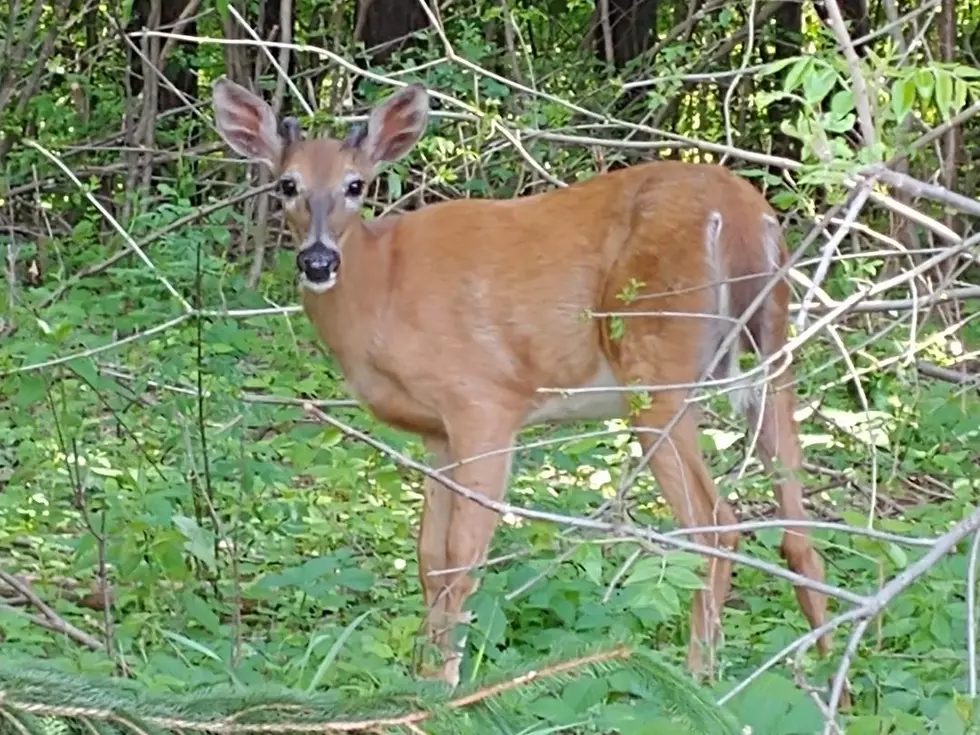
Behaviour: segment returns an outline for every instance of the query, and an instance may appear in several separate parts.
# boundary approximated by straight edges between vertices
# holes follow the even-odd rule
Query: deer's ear
[[[358,146],[375,166],[384,161],[390,162],[398,160],[408,153],[417,142],[424,131],[428,117],[428,94],[422,85],[415,84],[404,87],[384,101],[371,112],[364,135],[359,137]]]
[[[230,147],[241,156],[261,161],[274,171],[280,165],[283,148],[283,142],[279,134],[276,118],[270,106],[263,100],[243,87],[225,77],[221,77],[213,84],[213,104],[216,126],[221,136]]]

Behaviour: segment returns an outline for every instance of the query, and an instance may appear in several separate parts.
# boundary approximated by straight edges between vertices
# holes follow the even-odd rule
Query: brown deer
[[[697,413],[687,398],[723,340],[788,257],[773,209],[752,185],[720,165],[654,162],[603,174],[564,188],[510,200],[465,199],[428,205],[416,211],[366,222],[361,216],[364,195],[381,165],[404,157],[421,137],[428,119],[428,93],[419,85],[404,86],[371,111],[368,122],[342,139],[304,137],[294,117],[278,122],[271,107],[253,93],[222,77],[212,89],[217,128],[229,147],[242,156],[263,162],[274,175],[298,252],[296,259],[305,312],[340,365],[351,390],[379,421],[420,436],[438,467],[459,463],[448,473],[454,481],[497,501],[504,497],[511,466],[510,449],[521,428],[549,422],[629,418],[645,451],[654,451],[648,465],[680,523],[687,527],[735,524],[733,509],[718,494],[699,447]],[[427,478],[417,556],[428,615],[426,634],[443,656],[435,674],[456,686],[463,646],[449,639],[476,584],[468,571],[485,560],[497,520],[495,513]],[[766,469],[773,474],[782,517],[806,519],[799,475],[802,460],[795,422],[791,371],[770,375],[765,400],[750,391],[741,406],[752,427],[761,422],[757,450]],[[785,345],[790,287],[781,278],[744,322],[743,332],[708,378],[737,378],[739,353],[757,348],[763,357],[773,356]],[[710,558],[705,588],[694,593],[687,665],[695,674],[704,670],[704,647],[714,644],[732,572],[730,560]],[[795,572],[822,582],[824,565],[803,530],[785,532],[780,552]],[[824,594],[798,585],[796,596],[812,628],[825,623],[826,601]],[[658,316],[642,297],[624,305],[618,295],[636,281],[657,297]],[[637,411],[630,408],[626,385],[661,385]],[[610,335],[610,319],[583,318],[584,313],[632,312],[621,335]],[[699,543],[735,550],[738,532],[700,533]],[[657,447],[657,435],[678,411],[680,417]],[[565,395],[541,388],[592,389]],[[829,634],[817,642],[822,655],[831,647]]]

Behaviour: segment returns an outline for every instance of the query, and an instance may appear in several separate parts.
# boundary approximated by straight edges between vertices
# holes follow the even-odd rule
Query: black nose
[[[313,283],[322,283],[331,279],[339,269],[340,263],[340,256],[336,249],[326,246],[319,242],[299,252],[297,259],[297,266],[309,281]]]

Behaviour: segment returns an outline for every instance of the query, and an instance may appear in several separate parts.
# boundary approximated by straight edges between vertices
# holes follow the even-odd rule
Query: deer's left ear
[[[367,156],[374,166],[385,161],[392,162],[404,157],[415,145],[424,131],[428,119],[429,101],[428,94],[422,85],[415,84],[404,87],[380,104],[371,112],[366,129],[358,142],[358,146]]]

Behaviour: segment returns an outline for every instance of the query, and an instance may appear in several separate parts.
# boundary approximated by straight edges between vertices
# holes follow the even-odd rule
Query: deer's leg
[[[453,461],[464,462],[454,469],[454,480],[464,487],[498,502],[503,498],[510,473],[513,440],[519,426],[519,417],[509,420],[485,411],[450,426],[450,445]],[[452,507],[445,550],[447,566],[450,572],[442,576],[445,596],[445,619],[448,626],[466,622],[468,617],[462,613],[465,602],[476,589],[477,583],[470,571],[485,561],[498,518],[497,513],[453,492]],[[453,644],[451,632],[448,638],[442,639],[442,648],[446,657],[442,678],[455,687],[459,681],[459,670],[466,637],[464,632],[459,643]],[[497,452],[468,462],[469,458],[496,451]]]
[[[795,401],[788,373],[784,372],[778,379],[779,387],[771,383],[766,393],[757,448],[759,458],[766,470],[772,474],[781,516],[791,520],[806,520],[808,516],[803,506],[803,490],[798,476],[802,469],[802,452],[799,442],[794,414]],[[824,581],[824,568],[821,558],[812,546],[806,528],[786,528],[781,546],[781,554],[793,571],[816,581]],[[827,602],[824,594],[808,588],[796,586],[795,592],[800,605],[812,628],[817,628],[825,623]],[[759,395],[755,395],[748,404],[746,413],[750,432],[758,425]],[[830,651],[831,637],[827,634],[818,639],[817,646],[822,655]]]
[[[636,432],[645,453],[659,441],[659,445],[650,460],[650,469],[657,480],[661,491],[681,525],[687,527],[735,524],[736,519],[730,505],[719,497],[699,447],[696,415],[683,405],[684,395],[677,393],[655,393],[653,406],[639,413],[633,423],[636,428],[663,429],[679,409],[685,413],[665,437],[650,431]],[[720,630],[722,609],[731,585],[732,562],[717,558],[708,558],[707,587],[694,592],[691,615],[691,632],[688,655],[688,669],[696,675],[710,672],[716,636]],[[699,534],[691,539],[702,544],[734,551],[738,547],[739,535],[735,530],[719,533]],[[712,655],[706,672],[704,657],[705,646]]]
[[[757,445],[757,453],[765,469],[772,475],[782,518],[794,520],[807,520],[807,515],[802,502],[803,493],[799,475],[802,470],[802,454],[794,415],[795,401],[791,386],[792,374],[785,369],[780,377],[770,383],[762,409],[762,418]],[[805,528],[786,528],[780,550],[790,569],[820,583],[824,580],[824,566],[820,556],[813,547]],[[805,587],[795,585],[794,589],[799,605],[813,630],[825,624],[827,603],[824,593]],[[750,430],[758,425],[760,395],[756,395],[748,402],[746,413]],[[817,640],[817,647],[820,654],[825,656],[831,651],[832,635],[827,632]],[[846,680],[839,705],[843,709],[850,708],[850,694]]]
[[[452,507],[453,492],[438,481],[428,476],[424,479],[423,488],[424,500],[417,549],[420,580],[427,612],[425,629],[426,641],[442,646],[449,628],[446,616],[446,600],[443,570],[448,569],[447,556],[447,547]],[[432,458],[433,469],[439,469],[451,463],[448,441],[443,437],[426,437],[424,443]],[[426,676],[428,667],[423,663],[422,670]],[[452,470],[447,470],[445,474],[452,478]]]

